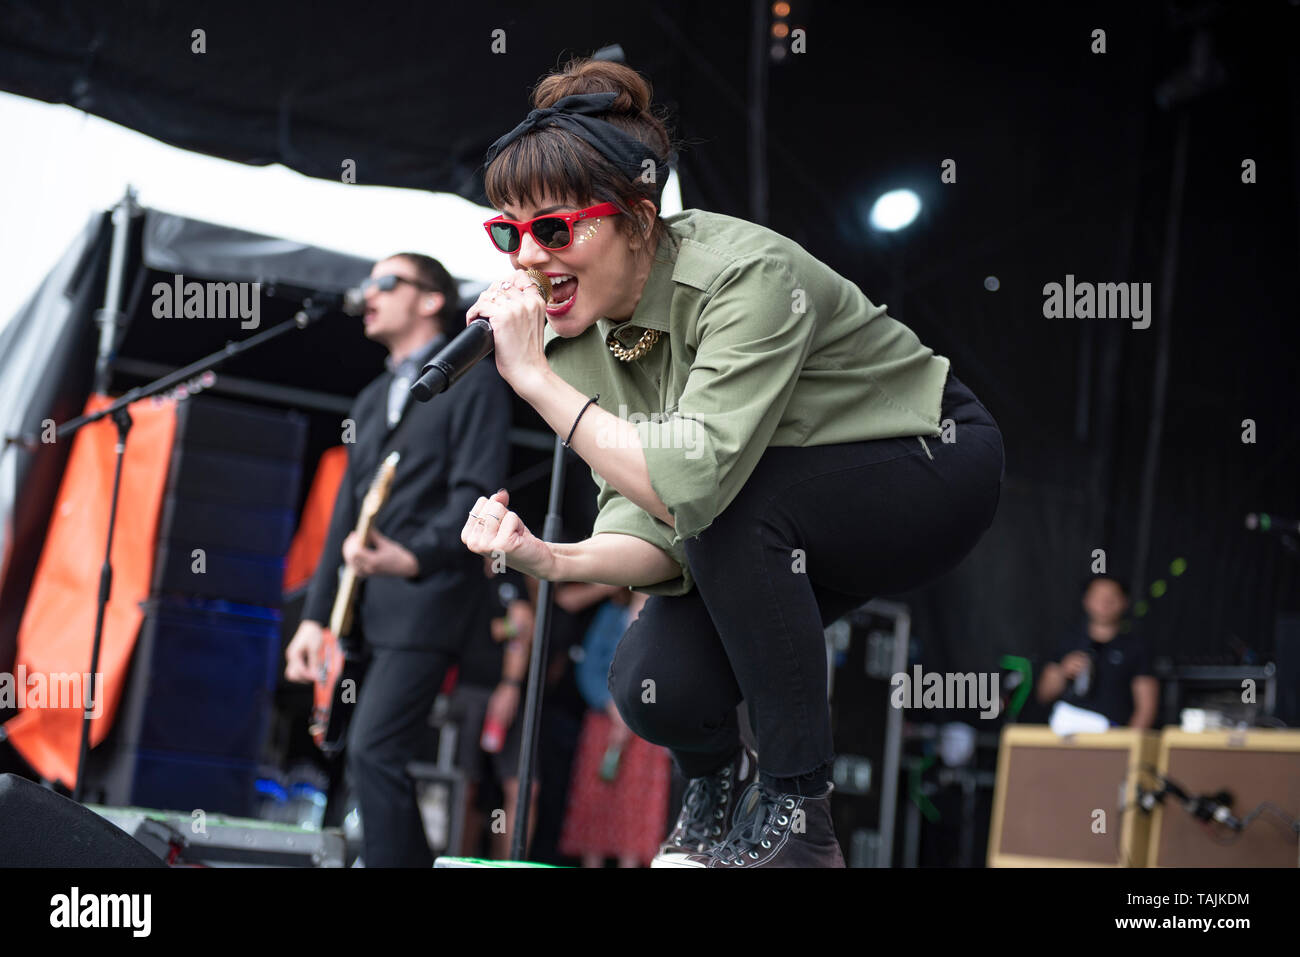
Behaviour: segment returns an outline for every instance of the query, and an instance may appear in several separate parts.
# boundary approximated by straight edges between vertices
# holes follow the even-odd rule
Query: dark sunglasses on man
[[[373,289],[379,291],[392,291],[401,282],[408,283],[424,291],[436,291],[426,284],[398,275],[390,274],[377,277],[373,277],[362,280],[357,287],[361,295],[365,296]]]
[[[515,253],[520,247],[523,233],[531,235],[539,246],[550,251],[566,249],[573,241],[573,224],[586,219],[617,214],[621,211],[612,203],[607,202],[569,213],[553,213],[537,217],[528,221],[513,221],[500,215],[485,222],[484,226],[495,247],[503,253]]]

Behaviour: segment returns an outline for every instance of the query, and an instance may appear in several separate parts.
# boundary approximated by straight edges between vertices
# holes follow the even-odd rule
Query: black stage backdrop
[[[357,182],[450,191],[480,200],[482,150],[525,115],[530,84],[569,54],[619,42],[678,122],[684,204],[766,221],[860,284],[944,356],[998,418],[1007,444],[1007,477],[997,523],[963,566],[910,595],[927,669],[992,668],[1001,653],[1043,655],[1078,612],[1078,588],[1097,550],[1150,601],[1142,622],[1160,654],[1183,659],[1227,654],[1234,639],[1268,656],[1276,612],[1300,606],[1296,562],[1275,539],[1244,531],[1246,511],[1299,515],[1296,298],[1300,8],[1280,0],[1248,4],[1170,3],[951,5],[909,2],[862,5],[792,0],[789,26],[804,29],[805,52],[770,58],[770,3],[327,5],[32,2],[0,3],[0,89],[85,109],[177,145],[248,163],[282,163],[310,175],[338,179],[344,159],[356,160]],[[1044,284],[1076,281],[1152,283],[1151,327],[1135,330],[1126,319],[1045,319]],[[864,223],[871,199],[896,185],[916,188],[926,204],[920,220],[889,243],[878,241]],[[191,53],[192,30],[206,30],[206,54]],[[505,30],[506,53],[491,53],[493,30]],[[956,182],[940,182],[943,161],[954,160]],[[1243,183],[1243,161],[1254,160],[1256,183]],[[1245,419],[1255,422],[1255,443],[1241,441]],[[1105,52],[1094,52],[1094,30],[1105,30]],[[746,125],[760,115],[766,144]]]

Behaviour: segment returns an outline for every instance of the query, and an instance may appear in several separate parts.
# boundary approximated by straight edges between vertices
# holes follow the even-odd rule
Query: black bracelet
[[[562,444],[566,448],[570,448],[570,441],[575,433],[579,421],[587,409],[593,402],[597,402],[600,396],[597,392],[593,397],[588,400],[576,417],[568,437]]]

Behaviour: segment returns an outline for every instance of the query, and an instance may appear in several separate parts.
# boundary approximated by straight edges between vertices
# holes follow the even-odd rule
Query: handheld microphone
[[[494,350],[493,333],[488,319],[479,317],[471,321],[463,331],[424,366],[419,377],[410,388],[410,393],[417,401],[426,402],[435,395],[447,390],[478,362]],[[551,287],[550,278],[538,270],[530,268],[526,271],[546,301],[550,301]]]
[[[1081,699],[1087,698],[1091,687],[1091,680],[1097,657],[1093,651],[1089,650],[1085,652],[1088,658],[1088,664],[1074,679],[1073,688],[1075,696]]]
[[[462,377],[475,364],[494,350],[493,333],[489,322],[481,317],[475,319],[445,347],[424,366],[419,377],[410,389],[410,394],[419,401],[426,402],[434,395],[443,392]]]

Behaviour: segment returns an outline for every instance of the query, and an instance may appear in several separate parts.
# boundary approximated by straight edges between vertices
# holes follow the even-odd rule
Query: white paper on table
[[[1057,701],[1049,720],[1050,729],[1059,736],[1087,733],[1098,733],[1107,731],[1110,727],[1109,719],[1104,715],[1072,705],[1063,701]]]

